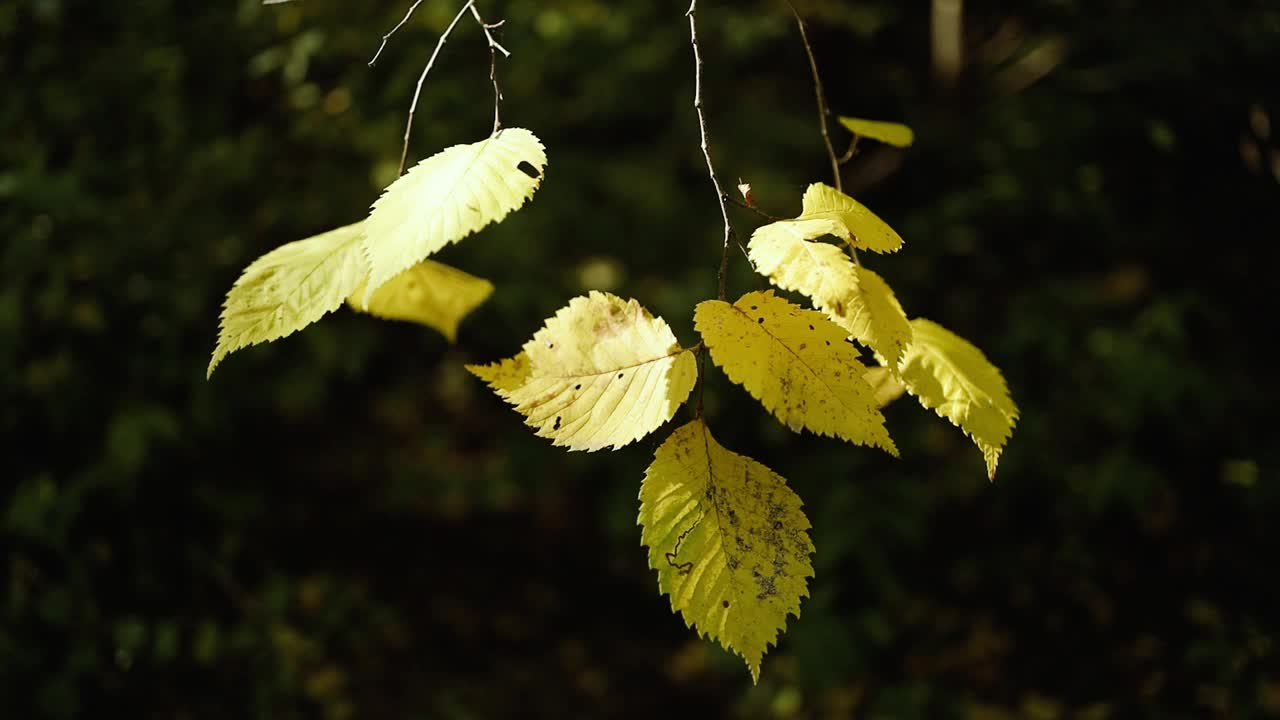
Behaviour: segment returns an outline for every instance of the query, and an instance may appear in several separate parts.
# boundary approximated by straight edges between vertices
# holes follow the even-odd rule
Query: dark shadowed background
[[[906,398],[886,410],[903,458],[785,430],[716,370],[708,375],[708,417],[720,441],[785,475],[805,502],[817,548],[811,594],[753,687],[742,662],[694,636],[659,594],[635,525],[640,478],[665,430],[617,453],[566,454],[533,434],[461,364],[508,356],[567,299],[595,287],[638,299],[693,344],[692,305],[714,295],[720,219],[697,144],[685,6],[675,2],[482,0],[485,16],[503,19],[505,123],[533,129],[548,145],[547,180],[528,207],[440,256],[498,286],[451,347],[433,331],[340,311],[290,339],[236,353],[205,381],[222,296],[251,259],[283,243],[359,219],[394,174],[406,110],[417,74],[459,2],[427,0],[371,69],[365,64],[409,0],[365,3],[18,0],[0,5],[0,716],[7,718],[386,718],[603,717],[702,712],[708,716],[1023,719],[1280,717],[1280,600],[1275,382],[1274,251],[1280,220],[1280,4],[958,0],[803,2],[834,112],[910,122],[919,141],[905,152],[868,144],[846,171],[846,186],[905,236],[903,252],[869,259],[908,308],[972,338],[1005,373],[1023,415],[992,485],[977,451],[959,431]],[[760,205],[792,215],[806,183],[829,180],[804,53],[785,3],[702,1],[708,123],[721,175],[751,181]],[[469,20],[459,25],[424,88],[410,158],[488,134],[492,109],[484,38]],[[730,294],[756,288],[744,259],[734,253]],[[747,235],[758,219],[740,212],[734,222]]]

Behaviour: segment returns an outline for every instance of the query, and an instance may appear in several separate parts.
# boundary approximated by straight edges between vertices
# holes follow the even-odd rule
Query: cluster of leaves
[[[856,248],[882,253],[898,251],[904,242],[895,230],[852,197],[818,182],[803,194],[801,215],[757,228],[748,249],[755,268],[779,288],[807,296],[814,309],[807,309],[769,291],[748,292],[732,304],[718,298],[697,305],[693,317],[702,342],[683,348],[666,322],[634,301],[597,291],[570,301],[527,342],[519,354],[493,364],[467,366],[524,417],[535,433],[571,450],[618,448],[646,436],[672,418],[699,381],[695,355],[703,352],[786,426],[898,453],[879,408],[906,391],[966,432],[982,450],[990,479],[1019,415],[1002,375],[975,346],[923,317],[909,320],[887,282],[856,260]],[[800,500],[780,476],[751,459],[721,447],[706,426],[699,401],[694,420],[674,431],[658,449],[641,487],[639,522],[661,588],[690,625],[743,657],[756,680],[763,655],[807,593],[813,547]],[[842,118],[847,128],[875,139],[909,145],[912,131],[900,125]],[[854,340],[873,351],[878,366],[864,366]]]
[[[696,355],[705,354],[791,431],[805,430],[898,454],[879,408],[906,392],[962,429],[982,450],[990,480],[1019,414],[1002,376],[977,348],[928,319],[909,319],[887,282],[858,261],[857,249],[892,254],[904,245],[899,233],[840,188],[814,182],[803,195],[801,215],[758,227],[747,252],[755,269],[780,289],[806,295],[813,310],[766,291],[749,292],[731,304],[722,297],[697,304],[693,322],[703,341],[683,348],[668,325],[635,301],[598,291],[576,298],[546,322],[513,358],[467,368],[524,416],[535,433],[571,450],[615,449],[644,438],[670,420],[701,380]],[[460,320],[492,293],[492,283],[427,258],[521,207],[540,185],[547,159],[541,142],[527,129],[502,129],[495,119],[495,132],[482,142],[451,147],[423,161],[388,187],[365,220],[277,248],[250,264],[228,293],[208,374],[232,351],[295,333],[346,303],[377,317],[420,322],[454,340]],[[661,444],[641,486],[639,523],[662,589],[689,625],[742,656],[756,681],[763,656],[808,593],[813,547],[799,497],[770,469],[719,445],[704,422],[700,392],[693,419]],[[854,136],[906,147],[915,137],[905,125],[844,117],[839,120]],[[857,343],[871,350],[878,365],[864,366]]]
[[[218,341],[207,371],[209,376],[226,355],[244,347],[283,338],[308,326],[346,302],[355,309],[381,318],[414,321],[436,329],[452,341],[462,318],[492,294],[491,282],[426,258],[520,208],[540,186],[547,159],[541,142],[528,130],[507,127],[481,142],[448,148],[426,159],[390,185],[374,204],[368,219],[276,248],[248,266],[226,296]]]
[[[749,255],[756,269],[780,289],[806,295],[814,309],[804,308],[770,291],[749,292],[731,304],[722,299],[701,302],[693,315],[702,343],[683,348],[666,322],[634,301],[599,291],[575,299],[545,323],[513,358],[468,368],[525,417],[535,433],[571,450],[615,449],[645,437],[671,419],[699,382],[697,355],[704,352],[790,430],[814,432],[898,454],[879,408],[906,392],[965,431],[982,450],[990,479],[1019,414],[1002,376],[977,348],[928,319],[908,319],[888,283],[857,260],[856,249],[895,253],[904,244],[897,232],[853,197],[817,182],[803,194],[801,215],[760,226],[750,240]],[[454,339],[458,322],[492,292],[491,283],[426,258],[521,207],[539,186],[547,159],[542,145],[531,132],[512,127],[476,144],[455,146],[428,158],[387,188],[366,220],[277,248],[249,265],[227,296],[209,374],[230,351],[292,334],[346,303],[375,316],[421,322]],[[689,624],[742,656],[757,680],[763,656],[808,592],[813,547],[799,498],[774,471],[718,445],[702,417],[700,401],[693,420],[674,432],[659,448],[640,491],[642,536],[661,588]],[[878,140],[908,144],[912,136],[904,126],[843,118],[847,128]],[[878,366],[864,366],[854,340],[872,350]]]

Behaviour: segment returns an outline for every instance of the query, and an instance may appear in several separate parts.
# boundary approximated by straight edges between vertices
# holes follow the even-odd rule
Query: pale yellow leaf
[[[491,375],[504,382],[498,394],[516,407],[537,434],[571,450],[595,451],[610,446],[617,448],[644,437],[672,417],[691,391],[698,375],[693,353],[682,348],[664,320],[654,317],[637,302],[594,290],[589,295],[575,298],[546,323],[523,348],[530,368],[520,385],[510,388],[508,382],[518,371],[494,370]]]
[[[657,571],[660,590],[670,596],[673,610],[680,612],[687,624],[744,658],[754,681],[758,681],[762,657],[784,628],[789,614],[799,616],[800,599],[808,596],[807,579],[815,574],[809,557],[814,551],[801,501],[782,478],[758,462],[720,447],[700,418],[677,429],[658,449],[641,486],[639,519],[650,566]]]
[[[821,225],[828,220],[780,221],[757,228],[749,244],[749,254],[758,271],[780,288],[804,293],[820,309],[862,343],[887,358],[890,364],[895,363],[911,338],[911,326],[892,290],[881,277],[864,266],[856,266],[842,248],[826,243],[809,241],[806,236],[821,234]]]
[[[891,288],[880,276],[863,265],[855,268],[856,284],[844,298],[818,305],[830,318],[862,343],[886,359],[889,364],[896,363],[912,340],[912,328],[903,310]]]
[[[849,196],[823,183],[814,183],[809,186],[802,199],[802,213],[797,220],[831,220],[836,222],[834,233],[855,247],[881,253],[898,251],[903,243],[902,238],[885,222],[864,206]]]
[[[910,127],[899,123],[871,120],[853,117],[839,116],[838,120],[844,127],[857,136],[874,140],[898,147],[906,147],[912,145],[914,138],[914,133]]]
[[[873,389],[877,406],[883,407],[889,404],[905,393],[906,387],[890,368],[882,366],[868,368],[864,378]]]
[[[523,351],[511,358],[504,359],[487,365],[468,364],[464,366],[467,370],[488,384],[501,397],[523,385],[529,378],[531,369],[528,356]]]
[[[978,348],[932,321],[917,317],[911,321],[914,339],[897,368],[907,390],[925,406],[953,422],[972,438],[981,450],[987,466],[989,479],[993,480],[1000,455],[1018,419],[1019,412],[1011,397],[1003,376]]]
[[[810,220],[806,221],[784,220],[759,227],[753,234],[748,246],[750,258],[758,271],[781,289],[799,292],[807,296],[819,307],[843,301],[857,284],[856,270],[848,254],[840,247],[828,243],[808,241],[812,238],[828,234],[839,234],[832,220]]]
[[[847,332],[816,311],[804,309],[767,291],[747,293],[732,305],[718,300],[700,302],[695,311],[695,325],[715,361],[732,381],[741,385],[793,432],[805,428],[819,434],[835,436],[859,444],[877,446],[897,456],[897,450],[884,425],[871,388],[864,379],[867,368],[859,362],[857,350],[846,340]]]
[[[366,224],[363,247],[370,266],[370,279],[365,298],[394,276],[445,247],[503,218],[523,205],[533,194],[542,180],[546,157],[542,144],[530,131],[518,128],[505,128],[497,134],[477,143],[453,146],[424,160],[390,185],[374,205]]]
[[[440,332],[451,342],[455,341],[458,326],[462,319],[487,299],[493,291],[492,283],[447,265],[431,260],[424,260],[397,275],[377,289],[369,298],[367,307],[362,304],[364,285],[354,290],[348,298],[348,304],[355,309],[384,319],[408,321],[428,326]]]
[[[248,266],[227,294],[221,316],[218,342],[207,370],[208,376],[228,353],[245,347],[282,338],[303,328],[338,308],[365,276],[366,268],[360,248],[362,224],[356,223],[279,247],[263,255]]]

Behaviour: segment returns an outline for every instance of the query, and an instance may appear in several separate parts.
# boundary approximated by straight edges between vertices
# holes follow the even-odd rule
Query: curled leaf
[[[797,220],[834,220],[834,233],[855,247],[881,253],[895,252],[903,246],[903,240],[893,228],[867,208],[851,197],[823,183],[814,183],[809,186],[802,199],[802,213]]]

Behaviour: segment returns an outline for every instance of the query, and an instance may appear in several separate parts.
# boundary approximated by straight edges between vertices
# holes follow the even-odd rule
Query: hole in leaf
[[[618,373],[617,378],[621,379],[623,377],[623,373],[619,372],[621,373]]]
[[[725,609],[729,608],[730,607],[730,603],[728,600],[724,600],[722,604]]]
[[[522,161],[517,165],[517,169],[531,178],[535,179],[539,178],[539,171],[535,166],[527,161]]]
[[[561,416],[557,416],[553,427],[553,431],[560,429],[561,423]]]
[[[809,330],[813,331],[815,329],[813,325],[811,324],[808,326]]]
[[[763,324],[764,320],[763,316],[762,318],[758,318],[758,324]]]
[[[575,391],[576,390],[580,390],[582,386],[581,383],[579,383],[574,386]]]

